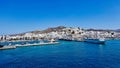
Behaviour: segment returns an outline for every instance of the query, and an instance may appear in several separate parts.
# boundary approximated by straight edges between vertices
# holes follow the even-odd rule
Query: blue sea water
[[[24,47],[8,50],[1,50],[0,53],[0,68],[120,68],[120,40],[110,40],[112,41],[107,41],[105,45],[93,44],[81,42],[67,41],[60,41],[60,44],[52,45],[38,46]]]

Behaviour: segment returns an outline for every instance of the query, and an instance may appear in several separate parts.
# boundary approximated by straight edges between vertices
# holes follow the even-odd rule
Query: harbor
[[[95,44],[105,44],[107,40],[119,40],[120,38],[120,32],[117,32],[109,30],[98,30],[88,29],[84,29],[79,27],[77,28],[68,27],[58,26],[60,27],[49,28],[45,30],[41,31],[37,31],[27,32],[22,34],[10,35],[6,35],[0,36],[0,44],[3,45],[7,46],[0,49],[11,49],[16,47],[11,47],[11,45],[18,47],[23,47],[32,46],[43,45],[55,44],[59,43],[54,41],[59,40],[67,41],[71,42],[69,41],[83,42]],[[51,39],[54,42],[50,43]],[[41,42],[43,41],[48,41],[46,42]],[[21,44],[18,43],[21,42]],[[31,43],[34,42],[36,43]],[[7,44],[2,44],[5,43]],[[102,42],[101,40],[102,38]],[[14,43],[16,44],[13,44]]]
[[[0,46],[0,50],[4,50],[13,49],[20,47],[24,47],[35,46],[39,46],[48,45],[52,45],[59,44],[59,42],[51,41],[49,42],[44,42],[34,43],[30,44],[32,43],[28,43],[22,42],[21,44],[9,45],[5,46],[7,45],[2,45]]]
[[[119,67],[119,60],[118,56],[120,56],[119,53],[115,53],[118,52],[119,52],[120,32],[118,32],[107,30],[93,30],[78,28],[67,27],[63,27],[59,26],[61,27],[51,28],[41,31],[37,31],[27,32],[22,34],[8,35],[4,35],[0,36],[0,56],[1,54],[0,63],[0,67],[8,68],[9,67],[13,67],[28,68],[39,66],[38,68],[48,68],[51,66],[57,68],[57,67],[64,68],[69,68],[71,64],[74,68],[84,67],[82,68],[88,68],[91,66],[97,68],[103,68],[105,67],[116,68],[117,64]],[[113,59],[114,57],[114,61]],[[87,61],[87,65],[86,63]]]
[[[120,68],[120,0],[0,0],[0,68]]]

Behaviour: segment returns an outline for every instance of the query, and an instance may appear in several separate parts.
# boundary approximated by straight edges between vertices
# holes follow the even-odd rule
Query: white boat
[[[50,39],[52,40],[48,40],[51,42],[56,42],[55,39]]]

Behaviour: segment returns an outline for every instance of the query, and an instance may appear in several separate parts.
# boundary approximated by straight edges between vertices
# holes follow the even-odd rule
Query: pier
[[[16,45],[4,46],[0,48],[0,50],[1,50],[14,49],[19,47],[23,47],[34,46],[39,46],[46,45],[59,44],[59,42],[50,42],[46,43],[39,43],[29,44],[19,45],[21,44],[17,45],[19,44]]]
[[[17,47],[23,47],[32,46],[36,46],[45,45],[58,44],[60,42],[50,42],[46,43],[37,43],[31,44],[19,45],[14,45]]]
[[[0,50],[12,49],[15,49],[17,47],[15,46],[4,46],[0,48]]]

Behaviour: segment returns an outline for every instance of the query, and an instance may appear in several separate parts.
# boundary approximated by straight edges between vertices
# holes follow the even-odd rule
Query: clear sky
[[[105,29],[119,29],[120,27],[120,0],[0,0],[0,34],[11,34],[24,32],[34,30],[42,30],[49,27],[61,26],[74,27],[90,28]]]

